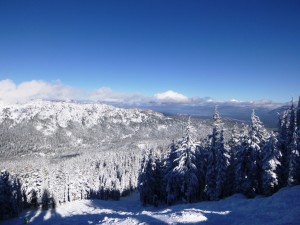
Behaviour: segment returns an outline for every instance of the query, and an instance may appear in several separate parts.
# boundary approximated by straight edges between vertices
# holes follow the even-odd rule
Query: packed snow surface
[[[22,213],[20,217],[4,221],[0,224],[7,225],[14,225],[23,224],[23,217],[27,215],[30,220],[30,224],[61,225],[79,225],[90,224],[94,225],[103,224],[122,224],[126,225],[145,224],[186,224],[235,225],[300,225],[300,186],[294,186],[296,187],[284,188],[270,197],[265,197],[259,196],[254,199],[246,199],[243,195],[237,194],[222,200],[213,202],[203,202],[191,204],[180,204],[172,206],[160,206],[156,208],[151,206],[144,207],[140,204],[138,193],[135,193],[130,196],[117,201],[85,200],[72,202],[47,211],[27,211]]]

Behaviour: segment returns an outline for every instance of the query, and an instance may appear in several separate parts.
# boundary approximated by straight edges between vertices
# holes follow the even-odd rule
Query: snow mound
[[[61,225],[74,225],[91,224],[95,225],[106,224],[132,225],[153,224],[183,224],[238,225],[267,225],[300,225],[300,186],[295,186],[282,189],[277,193],[270,197],[265,197],[259,196],[254,199],[246,199],[244,196],[237,194],[223,200],[212,202],[203,202],[191,204],[177,205],[169,207],[165,206],[161,206],[157,208],[150,206],[146,207],[142,207],[138,197],[138,193],[135,193],[130,196],[117,201],[84,200],[65,204],[58,207],[58,208],[46,211],[29,211],[25,212],[18,218],[2,221],[2,225],[12,225],[23,224],[23,216],[28,216],[30,220],[30,224]]]

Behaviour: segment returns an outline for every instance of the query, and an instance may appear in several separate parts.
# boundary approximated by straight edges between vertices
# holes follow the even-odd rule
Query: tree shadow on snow
[[[93,200],[80,203],[83,207],[83,211],[77,208],[74,209],[74,213],[70,208],[66,214],[69,216],[63,216],[62,211],[58,209],[40,210],[35,211],[31,210],[22,213],[23,217],[16,218],[6,221],[2,221],[4,225],[18,225],[24,224],[24,216],[28,217],[30,221],[29,225],[54,225],[93,225],[106,223],[111,224],[115,224],[119,222],[126,222],[128,224],[138,223],[151,224],[159,224],[164,225],[169,224],[164,221],[173,221],[173,224],[201,224],[205,225],[210,224],[217,224],[228,225],[235,221],[233,217],[236,217],[235,213],[229,212],[226,214],[215,211],[210,211],[210,209],[205,207],[201,208],[195,207],[194,209],[185,211],[182,206],[166,207],[167,206],[155,207],[151,206],[141,207],[140,202],[136,201],[123,203],[116,201],[117,202],[109,201]],[[197,222],[192,222],[193,217],[196,217],[194,221]],[[202,215],[202,219],[197,220],[198,216],[200,219]],[[188,213],[192,213],[190,218]],[[81,214],[77,214],[79,210]],[[187,221],[183,220],[187,217]],[[176,221],[178,219],[181,221]]]
[[[39,210],[29,210],[22,213],[22,216],[1,222],[3,222],[3,225],[19,225],[24,224],[24,216],[28,217],[30,225],[54,225],[93,225],[105,223],[114,224],[120,222],[125,221],[129,224],[135,223],[156,224],[160,224],[164,225],[168,223],[166,223],[149,215],[143,214],[140,212],[135,211],[135,212],[130,211],[130,207],[126,210],[122,207],[109,207],[109,202],[104,202],[103,206],[97,202],[92,201],[88,203],[89,209],[93,210],[104,209],[98,213],[80,212],[84,214],[77,215],[75,211],[73,216],[71,211],[68,216],[62,216],[57,209]]]

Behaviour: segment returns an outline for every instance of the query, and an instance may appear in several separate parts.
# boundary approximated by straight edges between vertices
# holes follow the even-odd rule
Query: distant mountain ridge
[[[214,111],[216,105],[222,117],[230,119],[247,123],[250,122],[251,114],[254,109],[255,112],[260,118],[266,127],[271,128],[277,128],[278,124],[278,114],[289,108],[290,107],[286,105],[282,106],[272,105],[272,107],[269,105],[263,106],[265,105],[241,104],[227,104],[209,103],[211,104],[199,105],[169,104],[153,105],[149,105],[141,106],[142,108],[146,108],[172,116],[173,115],[190,115],[194,117],[203,118],[210,118]]]
[[[121,141],[137,142],[140,140],[148,140],[152,141],[167,140],[168,142],[177,137],[183,129],[184,125],[183,119],[169,117],[157,112],[150,110],[133,108],[129,109],[121,108],[99,103],[78,103],[72,102],[36,100],[24,104],[4,105],[0,106],[0,152],[6,155],[18,155],[27,152],[36,152],[51,153],[59,148],[84,148],[91,147],[95,148],[106,143],[117,143]],[[201,129],[207,132],[209,126],[206,122],[195,124]]]
[[[17,104],[0,108],[0,124],[5,120],[11,120],[12,126],[29,121],[34,122],[37,130],[41,130],[46,135],[53,133],[59,128],[67,128],[70,122],[78,123],[78,124],[89,128],[100,123],[105,119],[115,124],[122,123],[128,125],[131,123],[139,123],[148,121],[150,118],[154,118],[158,120],[164,116],[160,113],[157,113],[150,110],[132,109],[127,109],[117,108],[109,105],[97,103],[93,104],[67,102],[59,101],[51,101],[38,100],[23,104]],[[43,124],[40,122],[46,122]]]

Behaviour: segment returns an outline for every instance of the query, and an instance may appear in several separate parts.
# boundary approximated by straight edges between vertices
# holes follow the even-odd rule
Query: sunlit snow
[[[295,225],[299,224],[300,218],[300,186],[295,186],[290,188],[284,188],[277,193],[270,197],[263,197],[259,196],[254,199],[248,199],[241,195],[237,194],[225,199],[218,201],[194,203],[195,204],[180,204],[168,207],[167,205],[157,207],[149,206],[144,207],[140,204],[138,193],[135,193],[130,196],[117,201],[83,200],[72,202],[59,206],[55,209],[44,211],[28,211],[23,213],[18,218],[2,221],[2,225],[10,225],[23,224],[23,216],[28,216],[30,220],[30,224],[61,225],[78,225],[91,224],[95,225],[106,224],[130,225],[145,224],[204,224],[218,225],[222,224],[243,225],[266,225],[278,225],[283,224]]]

